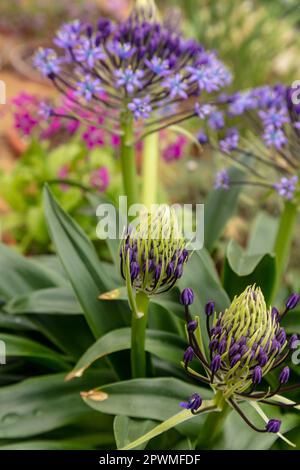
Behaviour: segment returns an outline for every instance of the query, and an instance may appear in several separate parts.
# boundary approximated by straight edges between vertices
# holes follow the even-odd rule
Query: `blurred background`
[[[0,5],[0,77],[7,85],[7,104],[1,106],[0,135],[1,144],[0,161],[0,215],[5,242],[15,246],[26,254],[51,251],[44,221],[41,199],[41,188],[45,180],[68,177],[99,188],[99,192],[116,199],[121,189],[118,161],[118,142],[100,134],[85,135],[83,131],[69,128],[57,121],[50,129],[40,128],[35,108],[38,101],[55,94],[51,84],[41,78],[31,65],[32,52],[37,46],[50,44],[51,38],[62,22],[78,18],[92,21],[102,15],[120,20],[127,17],[132,6],[131,0],[65,0],[61,2],[50,2],[46,0],[1,0]],[[222,60],[231,68],[234,78],[231,89],[235,90],[265,84],[272,84],[280,81],[289,84],[300,76],[299,48],[300,8],[298,0],[225,0],[162,0],[157,2],[160,9],[164,11],[171,28],[181,28],[189,37],[195,37],[208,48],[217,50]],[[215,171],[218,165],[209,154],[202,152],[188,139],[181,135],[162,134],[160,172],[165,193],[160,196],[183,202],[203,202],[206,195],[213,185]],[[264,204],[247,191],[242,195],[238,214],[231,220],[224,237],[225,244],[227,237],[234,237],[242,244],[246,243],[249,230],[249,222]],[[92,238],[94,230],[82,204],[81,192],[76,189],[66,189],[62,184],[57,190],[57,196],[64,208],[77,218]],[[267,207],[271,214],[276,212],[276,203],[268,200]],[[193,133],[197,133],[197,128],[190,128]],[[100,167],[106,170],[96,174]]]

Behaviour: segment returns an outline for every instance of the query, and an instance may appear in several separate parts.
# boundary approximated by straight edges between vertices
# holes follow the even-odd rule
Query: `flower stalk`
[[[142,292],[138,292],[136,296],[136,303],[137,309],[140,314],[139,316],[135,315],[132,315],[131,332],[131,362],[132,378],[141,378],[146,377],[146,357],[145,346],[146,332],[148,316],[149,298],[146,294]]]
[[[159,144],[159,133],[154,133],[144,138],[143,165],[142,188],[142,201],[145,206],[150,210],[152,204],[156,204],[157,200],[157,182],[158,178]]]
[[[122,132],[121,143],[121,150],[120,154],[123,182],[124,191],[127,198],[128,207],[139,202],[138,199],[138,181],[135,157],[135,148],[132,142],[133,138],[133,119],[130,113],[126,112],[122,114],[121,123]]]
[[[280,221],[276,238],[274,250],[276,255],[276,264],[277,268],[276,277],[276,281],[274,286],[271,300],[274,300],[275,296],[277,295],[284,272],[288,262],[290,250],[294,233],[294,231],[298,213],[298,209],[297,205],[290,201],[285,202],[283,211],[280,218]]]

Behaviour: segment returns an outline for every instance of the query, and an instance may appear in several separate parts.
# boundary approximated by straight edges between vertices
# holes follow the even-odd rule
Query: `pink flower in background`
[[[90,182],[91,186],[101,192],[105,192],[108,187],[110,182],[110,176],[107,167],[99,167],[101,168],[95,170],[91,173]]]
[[[115,134],[111,136],[111,144],[113,148],[119,148],[121,143],[121,139],[120,136]]]
[[[16,97],[12,99],[12,104],[16,106],[17,108],[21,108],[25,106],[36,105],[38,101],[36,97],[25,92],[21,92],[21,93],[16,96]]]
[[[103,130],[95,127],[93,126],[89,126],[82,136],[84,141],[85,141],[87,146],[90,150],[98,146],[103,146],[105,143],[105,134]]]
[[[168,146],[164,148],[163,153],[163,157],[166,162],[170,162],[178,160],[182,158],[184,153],[185,147],[187,143],[187,139],[183,136],[178,136],[178,137],[175,142],[169,144]]]
[[[68,165],[65,165],[61,167],[58,172],[58,179],[64,180],[68,178],[69,173],[69,169]],[[61,190],[63,191],[67,191],[68,189],[68,185],[63,183],[63,184],[60,185]]]
[[[21,131],[25,136],[29,136],[30,135],[37,124],[37,120],[26,110],[25,111],[17,112],[14,115],[15,124],[15,128]]]

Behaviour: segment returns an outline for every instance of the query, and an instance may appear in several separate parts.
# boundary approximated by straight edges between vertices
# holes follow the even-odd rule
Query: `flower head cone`
[[[188,254],[185,241],[181,233],[176,213],[173,209],[166,206],[159,206],[155,211],[142,213],[137,222],[127,228],[126,236],[121,245],[120,250],[121,272],[122,276],[131,286],[134,290],[143,292],[148,295],[157,294],[168,290],[172,288],[183,273],[184,266],[188,258]]]
[[[294,294],[287,300],[285,310],[281,313],[275,308],[268,308],[263,295],[261,289],[255,286],[249,286],[242,294],[234,298],[230,306],[223,312],[218,315],[214,313],[215,307],[214,302],[210,301],[205,309],[208,340],[209,338],[209,354],[204,350],[202,336],[197,320],[192,319],[189,312],[189,306],[194,298],[189,289],[185,289],[181,295],[181,299],[192,299],[187,302],[182,302],[185,308],[189,346],[184,355],[184,366],[189,375],[211,386],[217,397],[237,411],[247,424],[258,432],[271,432],[278,433],[282,423],[278,420],[269,420],[264,428],[259,428],[249,420],[240,407],[241,403],[248,401],[258,407],[262,404],[276,405],[280,407],[294,407],[299,404],[281,397],[282,393],[296,388],[300,385],[286,386],[290,378],[291,373],[287,363],[289,357],[297,342],[297,336],[293,335],[289,338],[281,323],[284,316],[298,305],[300,298],[298,294]],[[263,381],[271,371],[278,371],[278,383],[273,390]],[[205,372],[205,376],[195,373],[189,364],[195,359],[199,360]]]

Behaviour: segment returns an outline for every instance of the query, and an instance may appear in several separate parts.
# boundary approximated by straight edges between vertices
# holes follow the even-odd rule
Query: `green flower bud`
[[[160,293],[171,289],[182,275],[184,266],[188,258],[188,252],[186,248],[186,243],[182,235],[175,210],[165,205],[160,205],[155,211],[142,213],[136,223],[131,225],[127,229],[125,239],[122,241],[120,249],[121,267],[121,273],[124,279],[137,291],[141,291],[149,295]]]
[[[215,320],[211,333],[210,347],[212,351],[212,362],[216,355],[221,355],[220,379],[216,379],[216,385],[221,387],[227,396],[237,392],[244,392],[257,378],[257,373],[253,375],[255,368],[259,367],[263,376],[271,369],[276,359],[282,352],[287,345],[286,336],[277,319],[272,313],[272,309],[268,309],[261,289],[251,285],[239,296],[235,298],[229,308]]]

